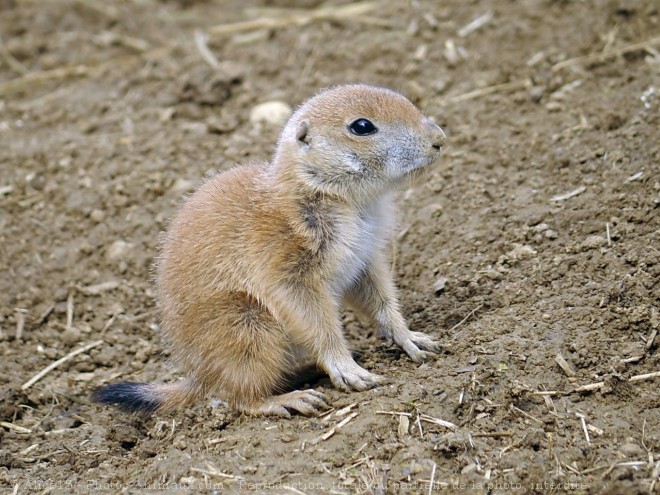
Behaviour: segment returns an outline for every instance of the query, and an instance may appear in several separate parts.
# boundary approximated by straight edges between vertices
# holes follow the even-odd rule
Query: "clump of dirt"
[[[139,489],[327,493],[421,493],[449,491],[472,493],[648,493],[660,488],[660,402],[658,393],[660,305],[660,163],[659,5],[640,1],[531,2],[385,1],[343,17],[340,2],[243,2],[181,1],[35,2],[0,1],[0,270],[0,399],[0,487],[19,493]],[[446,346],[438,359],[417,367],[402,353],[379,342],[372,327],[346,315],[346,330],[367,367],[392,379],[392,384],[362,393],[344,394],[323,380],[313,385],[328,395],[334,409],[324,417],[281,419],[241,417],[210,399],[171,416],[133,417],[90,403],[89,395],[95,387],[120,379],[152,381],[175,377],[159,340],[150,271],[160,236],[180,199],[212,172],[242,161],[269,159],[279,132],[278,126],[249,121],[252,107],[276,99],[294,106],[324,86],[359,81],[391,87],[404,92],[448,131],[447,153],[425,179],[401,194],[402,212],[394,262],[404,313],[413,329],[435,334]],[[22,385],[48,365],[87,346],[28,387]],[[232,30],[214,26],[247,20]]]

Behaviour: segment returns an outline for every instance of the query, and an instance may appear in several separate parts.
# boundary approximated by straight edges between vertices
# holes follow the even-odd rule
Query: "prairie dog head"
[[[365,85],[358,84],[339,86],[325,90],[307,101],[293,114],[281,134],[274,162],[276,167],[292,167],[294,177],[315,190],[348,198],[371,197],[390,188],[414,171],[431,164],[438,158],[446,139],[442,129],[426,117],[405,97],[391,90]]]

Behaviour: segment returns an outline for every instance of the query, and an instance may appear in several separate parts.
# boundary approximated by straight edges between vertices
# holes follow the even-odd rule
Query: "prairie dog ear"
[[[298,124],[296,131],[296,137],[298,144],[302,147],[308,147],[310,144],[310,139],[308,135],[309,127],[309,123],[305,120],[301,120]]]

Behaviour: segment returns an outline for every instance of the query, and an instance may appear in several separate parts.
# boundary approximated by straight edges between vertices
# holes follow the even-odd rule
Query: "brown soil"
[[[660,490],[660,382],[657,377],[628,382],[631,377],[659,371],[660,285],[660,58],[658,45],[557,67],[565,59],[622,48],[660,34],[660,6],[652,1],[382,1],[367,16],[209,36],[208,46],[221,65],[212,69],[194,45],[194,30],[281,12],[285,7],[317,8],[320,1],[63,1],[1,0],[0,8],[0,246],[0,421],[0,485],[6,493],[141,492],[140,486],[173,493],[254,491],[262,493],[428,493],[431,479],[435,492],[494,493],[646,493]],[[393,379],[393,384],[362,393],[342,394],[324,379],[313,385],[328,395],[335,411],[323,418],[242,418],[209,399],[172,416],[136,418],[90,403],[89,394],[96,386],[121,379],[170,381],[178,376],[161,351],[149,272],[160,235],[180,199],[209,173],[238,162],[270,157],[279,128],[249,123],[253,106],[276,98],[295,106],[323,86],[352,81],[367,82],[400,89],[445,127],[450,140],[445,155],[426,180],[403,193],[396,266],[403,308],[412,329],[434,333],[447,346],[438,359],[417,367],[401,351],[381,345],[372,328],[346,315],[346,329],[365,366]],[[71,352],[99,340],[103,342],[63,363],[24,391],[20,387],[40,370]],[[458,30],[489,11],[493,18],[463,37]],[[592,392],[575,392],[576,387],[601,382]],[[429,416],[456,424],[455,430],[428,420]],[[566,371],[555,361],[558,354],[567,361]]]

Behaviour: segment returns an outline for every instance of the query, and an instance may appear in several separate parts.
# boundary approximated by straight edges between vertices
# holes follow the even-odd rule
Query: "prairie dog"
[[[163,329],[175,360],[187,379],[172,384],[118,383],[96,390],[95,400],[138,411],[173,410],[211,393],[227,401],[233,408],[252,414],[315,414],[326,405],[322,394],[311,389],[280,394],[285,380],[311,361],[327,374],[335,387],[346,391],[372,388],[385,380],[356,364],[344,338],[339,311],[346,301],[375,320],[380,335],[401,347],[416,363],[438,350],[438,344],[425,334],[409,330],[401,312],[385,248],[390,237],[394,213],[393,191],[413,174],[435,162],[446,139],[442,129],[420,113],[408,99],[391,90],[358,84],[339,86],[321,92],[303,104],[284,126],[272,163],[255,163],[226,170],[205,182],[180,208],[168,230],[157,265],[157,300]]]

